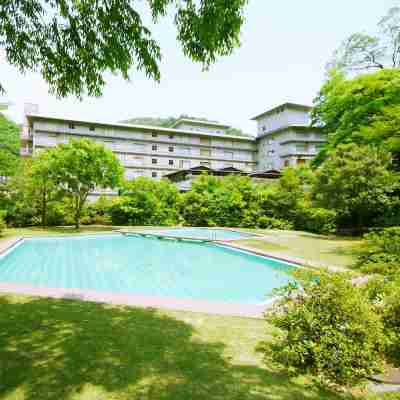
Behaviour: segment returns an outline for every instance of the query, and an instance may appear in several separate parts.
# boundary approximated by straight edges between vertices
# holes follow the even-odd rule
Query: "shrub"
[[[7,227],[6,223],[4,219],[4,213],[0,212],[0,236],[3,236],[4,232]]]
[[[387,276],[395,276],[400,270],[400,227],[392,227],[379,230],[376,230],[364,235],[364,242],[358,250],[358,259],[356,265],[362,271],[368,273],[375,273]]]
[[[380,371],[383,363],[382,352],[385,340],[382,322],[364,291],[357,287],[353,287],[345,274],[321,272],[316,278],[301,280],[301,290],[291,284],[283,290],[283,297],[272,311],[266,315],[266,320],[282,330],[275,343],[268,345],[263,344],[266,362],[272,361],[284,366],[288,371],[296,375],[310,373],[317,377],[323,384],[351,386],[361,383],[364,379]]]
[[[260,216],[257,221],[257,226],[262,229],[274,229],[285,230],[289,230],[293,229],[293,223],[289,221],[272,217],[264,216]]]
[[[322,234],[334,233],[336,230],[336,212],[333,210],[329,210],[322,208],[314,208],[306,205],[298,209],[297,214],[296,228],[316,233],[324,233]]]

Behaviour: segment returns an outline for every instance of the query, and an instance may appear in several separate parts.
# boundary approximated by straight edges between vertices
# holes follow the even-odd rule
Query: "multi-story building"
[[[230,127],[221,123],[181,118],[171,128],[113,123],[106,123],[58,118],[41,115],[33,105],[29,105],[24,127],[21,134],[21,155],[33,155],[45,148],[68,142],[70,138],[88,138],[103,144],[114,152],[124,166],[126,179],[132,179],[139,176],[145,176],[157,179],[174,172],[202,166],[215,170],[231,169],[246,173],[259,172],[270,170],[279,170],[288,165],[301,164],[314,156],[325,141],[319,129],[309,127],[309,115],[310,107],[291,103],[286,103],[253,118],[258,124],[258,133],[256,137],[230,135],[226,133]]]
[[[319,128],[310,126],[310,115],[311,107],[299,104],[291,103],[285,103],[256,116],[251,119],[257,121],[257,152],[256,161],[258,170],[267,170],[271,169],[282,170],[285,166],[303,164],[314,157],[319,151],[326,141],[326,139]]]

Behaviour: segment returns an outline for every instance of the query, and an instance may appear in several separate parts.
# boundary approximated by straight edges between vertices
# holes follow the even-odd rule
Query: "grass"
[[[9,295],[0,297],[0,398],[6,400],[35,400],[39,399],[76,400],[147,400],[219,400],[226,399],[249,400],[313,400],[356,399],[354,395],[334,393],[314,385],[306,378],[290,378],[284,373],[267,368],[261,363],[261,356],[254,349],[260,340],[269,340],[271,331],[262,320],[214,316],[185,312],[162,312],[157,310],[112,306],[75,300],[59,300]],[[360,398],[379,399],[360,393]]]
[[[351,266],[355,260],[354,250],[356,246],[360,244],[360,239],[318,235],[303,232],[289,231],[285,231],[255,230],[255,232],[263,234],[265,239],[245,239],[238,241],[244,245],[263,250],[273,255],[286,255],[290,257],[300,258],[306,263],[323,266],[336,266],[345,268]]]

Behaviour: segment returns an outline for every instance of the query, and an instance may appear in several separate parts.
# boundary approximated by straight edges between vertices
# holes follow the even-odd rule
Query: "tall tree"
[[[135,1],[131,0],[17,0],[1,0],[0,5],[0,47],[4,47],[8,62],[23,71],[39,71],[50,86],[51,91],[62,97],[72,94],[80,97],[86,92],[92,96],[99,96],[105,83],[104,72],[120,73],[125,79],[129,79],[129,71],[131,67],[144,72],[147,76],[156,80],[160,79],[159,63],[161,59],[161,51],[149,28],[145,26]],[[174,0],[146,0],[145,2],[154,24],[169,13],[169,9],[174,9],[174,21],[177,28],[177,39],[181,43],[184,55],[208,68],[219,56],[229,55],[239,44],[240,30],[244,19],[242,13],[247,0],[187,0],[178,2]],[[141,12],[147,12],[141,5]]]
[[[45,151],[32,159],[31,165],[28,171],[30,184],[29,191],[31,192],[31,196],[36,202],[38,211],[40,214],[42,228],[47,226],[47,217],[49,205],[53,202],[60,199],[62,194],[61,189],[53,177],[53,167],[51,161],[52,160],[51,151]]]
[[[360,75],[351,79],[347,78],[342,74],[334,71],[330,74],[330,79],[323,85],[318,96],[314,101],[314,107],[312,113],[312,121],[314,125],[320,126],[328,138],[328,145],[324,147],[313,162],[318,166],[334,148],[343,143],[371,144],[381,146],[394,153],[394,158],[398,160],[400,151],[399,139],[400,135],[400,125],[395,123],[398,119],[397,114],[400,108],[400,69],[386,69],[370,74]]]
[[[49,151],[50,167],[52,174],[52,180],[62,188],[72,199],[75,219],[75,226],[79,230],[82,209],[90,192],[94,191],[97,188],[115,188],[121,181],[123,172],[123,168],[120,163],[111,150],[107,149],[102,145],[86,139],[80,140],[72,140],[67,144],[60,144]]]
[[[327,65],[328,70],[334,68],[346,72],[351,72],[356,73],[362,71],[389,68],[396,68],[400,66],[400,7],[393,7],[388,12],[378,23],[378,35],[371,35],[364,33],[355,33],[345,40],[334,53],[332,59]]]
[[[316,172],[316,179],[313,190],[313,194],[317,204],[328,209],[333,209],[337,212],[339,225],[348,228],[360,228],[373,226],[375,218],[382,216],[392,205],[392,194],[398,186],[398,177],[390,169],[391,158],[388,152],[372,147],[352,144],[338,146]]]
[[[2,114],[0,112],[0,176],[4,176],[8,177],[13,175],[16,171],[17,165],[20,159],[19,155],[20,135],[20,129],[17,124],[10,120]]]

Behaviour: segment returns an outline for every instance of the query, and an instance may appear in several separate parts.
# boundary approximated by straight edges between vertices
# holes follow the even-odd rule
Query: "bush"
[[[7,227],[6,223],[3,216],[4,214],[0,212],[0,236],[3,236],[4,234],[4,232]]]
[[[310,373],[317,377],[323,384],[352,386],[360,383],[370,376],[381,371],[383,363],[382,351],[385,341],[383,325],[379,317],[364,291],[357,287],[354,287],[344,274],[322,272],[317,278],[301,280],[302,289],[289,285],[283,292],[283,296],[272,312],[266,315],[266,320],[282,330],[275,343],[261,346],[265,353],[265,361],[268,363],[272,361],[284,366],[288,371],[296,375]]]
[[[293,223],[289,221],[265,216],[260,216],[257,221],[257,227],[261,228],[262,229],[274,229],[285,230],[289,230],[293,229]]]
[[[310,232],[326,234],[333,233],[336,231],[336,212],[333,210],[329,210],[322,208],[316,208],[305,206],[298,209],[297,214],[296,228],[302,230],[310,231]]]
[[[394,276],[400,272],[400,227],[391,227],[373,231],[365,235],[364,236],[364,242],[358,250],[358,259],[356,265],[360,270],[366,273],[374,273],[386,276]]]
[[[108,212],[114,225],[176,225],[179,221],[179,193],[175,185],[167,181],[156,181],[141,177],[129,182],[125,183],[121,197],[117,198],[108,209]]]

